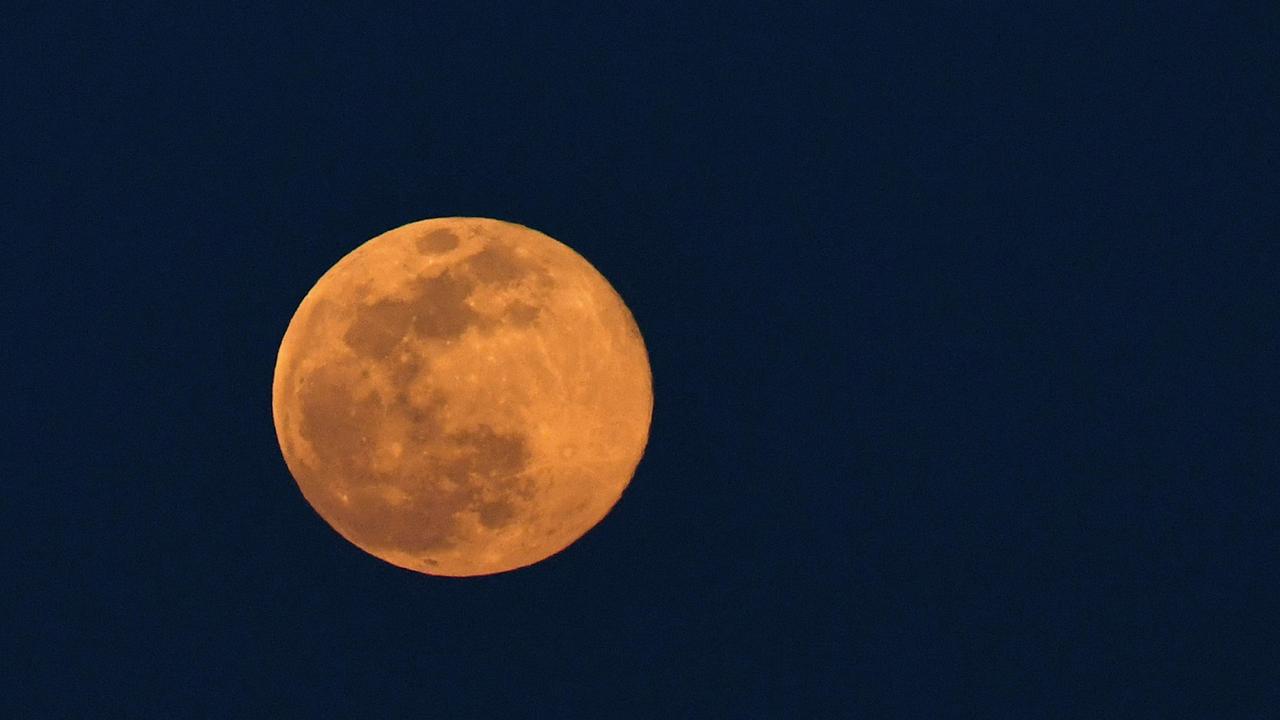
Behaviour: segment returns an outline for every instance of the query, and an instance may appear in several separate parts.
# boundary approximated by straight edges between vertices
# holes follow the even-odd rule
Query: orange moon
[[[275,430],[287,465],[308,503],[340,534],[361,549],[394,565],[431,575],[468,576],[499,573],[535,563],[566,548],[604,518],[629,484],[647,443],[653,403],[651,374],[645,345],[630,311],[608,281],[585,259],[553,238],[521,225],[491,219],[452,217],[413,222],[378,236],[358,247],[326,272],[301,302],[283,337],[274,373],[272,402]]]

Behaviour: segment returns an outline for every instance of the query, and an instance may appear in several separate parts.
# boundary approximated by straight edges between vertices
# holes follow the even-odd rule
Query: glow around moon
[[[370,240],[337,263],[305,297],[285,332],[273,377],[273,415],[282,453],[305,498],[332,527],[358,547],[398,566],[430,574],[458,576],[496,573],[538,562],[571,544],[607,515],[631,479],[647,442],[653,399],[647,352],[633,317],[612,287],[586,260],[558,241],[524,226],[481,218],[442,218],[408,224]]]

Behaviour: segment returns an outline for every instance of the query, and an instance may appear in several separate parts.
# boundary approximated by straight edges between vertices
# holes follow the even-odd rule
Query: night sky
[[[260,3],[66,5],[24,2],[5,10],[0,36],[3,399],[3,713],[4,717],[1272,718],[1280,704],[1280,398],[1278,158],[1280,11],[1213,4],[1043,3],[640,3],[401,3],[342,10]],[[607,519],[567,551],[519,572],[469,579],[434,578],[391,567],[345,542],[306,503],[282,460],[271,418],[271,378],[280,340],[303,295],[333,263],[366,239],[412,220],[453,215],[496,217],[542,230],[589,258],[627,301],[648,344],[656,394],[650,444],[630,487]]]

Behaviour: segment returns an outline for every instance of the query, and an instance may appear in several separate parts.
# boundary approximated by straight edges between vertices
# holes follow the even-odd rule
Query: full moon
[[[412,222],[371,239],[337,262],[305,296],[284,333],[274,373],[272,399],[275,430],[286,463],[308,503],[341,535],[361,549],[394,565],[431,575],[468,576],[498,573],[536,563],[566,548],[603,519],[629,484],[647,443],[653,403],[651,374],[645,345],[631,313],[612,286],[589,262],[561,242],[524,226],[491,219],[453,217]]]

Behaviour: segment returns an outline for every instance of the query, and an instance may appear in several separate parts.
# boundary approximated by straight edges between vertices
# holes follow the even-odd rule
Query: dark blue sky
[[[1108,3],[914,5],[893,2],[531,8],[519,3],[404,3],[346,11],[220,3],[180,10],[153,3],[7,10],[0,50],[3,132],[5,443],[0,474],[5,484],[6,717],[164,717],[1270,717],[1280,702],[1277,312],[1277,10]],[[648,342],[657,395],[650,445],[630,489],[606,521],[568,551],[520,572],[463,581],[416,576],[372,559],[338,537],[304,502],[279,455],[270,414],[270,383],[277,346],[296,304],[322,272],[360,242],[409,220],[471,214],[521,222],[563,240],[591,260],[626,298]]]

